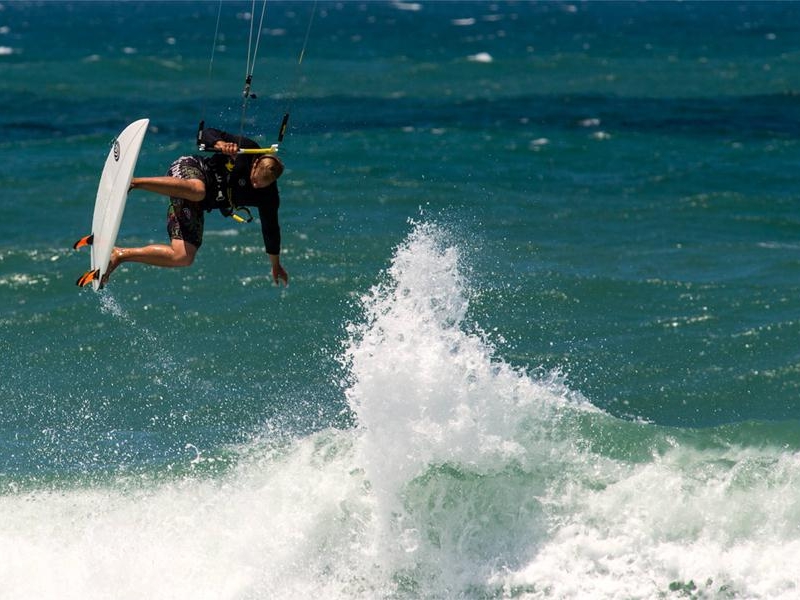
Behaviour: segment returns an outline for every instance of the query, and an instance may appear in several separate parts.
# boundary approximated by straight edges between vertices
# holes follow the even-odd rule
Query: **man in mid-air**
[[[240,221],[252,218],[247,207],[257,207],[266,251],[270,261],[273,279],[276,284],[288,285],[288,274],[280,262],[281,239],[278,212],[280,200],[276,181],[284,171],[284,164],[274,154],[238,154],[240,148],[260,148],[254,141],[211,128],[201,130],[199,141],[206,148],[219,151],[211,156],[182,156],[172,164],[166,176],[156,177],[133,177],[130,190],[142,189],[167,196],[171,199],[167,214],[167,229],[171,245],[155,244],[137,248],[114,247],[104,282],[119,265],[126,262],[136,262],[163,267],[183,267],[191,265],[202,243],[204,226],[204,213],[217,210]]]

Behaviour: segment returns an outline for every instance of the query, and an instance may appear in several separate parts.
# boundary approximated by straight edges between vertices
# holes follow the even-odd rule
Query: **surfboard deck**
[[[130,184],[139,154],[149,123],[149,119],[140,119],[127,126],[112,143],[99,182],[93,216],[91,233],[74,243],[74,249],[89,245],[91,249],[90,270],[78,279],[77,285],[82,287],[91,283],[96,292],[104,286],[103,279],[107,272],[112,250],[115,244],[124,211]]]

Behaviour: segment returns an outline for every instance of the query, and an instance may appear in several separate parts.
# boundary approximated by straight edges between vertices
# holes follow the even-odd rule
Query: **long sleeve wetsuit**
[[[257,207],[266,253],[276,255],[280,253],[281,243],[281,234],[278,216],[280,201],[277,183],[273,183],[266,188],[254,189],[250,180],[251,167],[259,155],[240,154],[234,158],[221,154],[199,157],[207,168],[209,176],[206,182],[206,196],[200,204],[205,211],[219,210],[228,217],[235,207]],[[218,141],[237,143],[240,148],[260,148],[257,143],[247,138],[236,136],[214,128],[206,128],[202,130],[200,141],[208,148],[213,148]]]

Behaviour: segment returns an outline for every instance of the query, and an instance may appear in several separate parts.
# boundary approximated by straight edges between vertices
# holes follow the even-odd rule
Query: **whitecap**
[[[239,235],[241,231],[231,228],[226,229],[214,230],[209,230],[205,232],[205,236],[230,237],[234,237]]]
[[[416,12],[422,10],[422,4],[414,2],[406,2],[396,1],[391,3],[393,7],[399,10]]]
[[[529,148],[534,151],[539,151],[545,146],[550,144],[550,140],[547,138],[541,137],[543,138],[539,138],[532,140],[529,144]]]
[[[467,59],[472,62],[486,63],[490,63],[494,60],[492,56],[487,52],[480,52],[473,55],[468,56]]]

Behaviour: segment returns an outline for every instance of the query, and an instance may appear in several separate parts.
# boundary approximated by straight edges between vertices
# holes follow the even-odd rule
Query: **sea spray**
[[[555,440],[551,432],[562,419],[563,407],[588,411],[595,410],[554,376],[541,382],[494,356],[494,347],[480,329],[468,326],[469,286],[463,274],[459,249],[445,229],[433,222],[416,223],[407,240],[398,247],[384,281],[362,298],[364,321],[350,327],[350,343],[344,354],[352,380],[346,396],[357,417],[360,434],[356,460],[362,464],[376,503],[376,552],[395,570],[406,573],[406,580],[421,577],[433,591],[478,584],[497,569],[507,568],[535,549],[543,524],[536,494],[543,491],[525,469],[555,464],[549,457],[570,454],[565,440]],[[501,513],[484,521],[483,510],[501,506]]]
[[[593,406],[568,389],[555,373],[543,381],[534,380],[522,369],[516,368],[495,357],[493,345],[481,331],[468,332],[465,320],[469,305],[467,284],[461,273],[458,247],[444,243],[448,236],[437,224],[423,223],[416,226],[405,243],[400,246],[387,273],[387,281],[372,288],[362,300],[365,315],[363,323],[349,327],[351,339],[345,355],[352,383],[345,393],[364,433],[366,446],[374,438],[387,473],[378,479],[393,491],[429,465],[452,461],[485,469],[522,459],[529,451],[518,442],[520,423],[528,425],[532,414],[545,420],[567,404],[595,412]],[[386,441],[402,442],[393,446]]]

